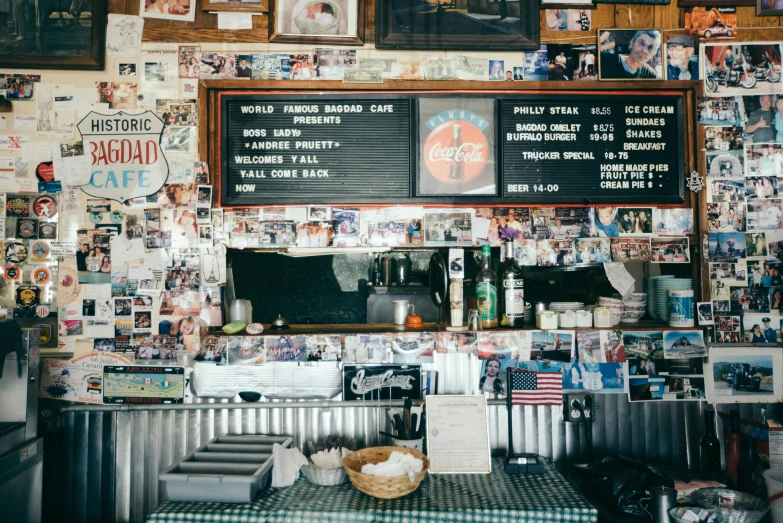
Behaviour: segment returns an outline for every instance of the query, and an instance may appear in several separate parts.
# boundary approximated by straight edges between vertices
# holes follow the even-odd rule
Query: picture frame
[[[597,5],[595,0],[540,0],[540,9],[543,10],[552,8],[573,9],[596,9]]]
[[[265,13],[269,11],[269,0],[200,0],[200,10],[210,12],[234,12]]]
[[[176,6],[167,6],[164,11],[162,4],[162,0],[139,0],[139,16],[144,18],[174,21],[193,22],[195,19],[195,8],[196,0],[178,0]]]
[[[107,19],[107,11],[106,2],[99,0],[85,0],[77,17],[72,13],[60,11],[55,7],[47,16],[38,10],[38,20],[26,18],[20,35],[9,34],[3,36],[15,39],[18,35],[24,37],[15,47],[13,53],[0,54],[0,62],[6,68],[17,69],[104,70]],[[89,24],[81,23],[88,20]]]
[[[663,37],[663,31],[659,28],[636,28],[632,29],[597,29],[598,45],[598,68],[600,81],[659,81],[664,79],[666,68]],[[641,45],[644,41],[649,44],[647,51],[642,48],[634,50],[634,45]],[[628,67],[634,68],[630,63],[637,63],[634,73],[627,72]]]
[[[495,99],[487,98],[466,99],[446,96],[427,99],[427,103],[419,105],[418,142],[418,165],[415,188],[416,197],[472,197],[497,196],[499,188],[497,161],[495,157],[496,141]],[[464,148],[462,160],[457,162],[449,161],[455,147]]]
[[[783,16],[783,9],[774,9],[770,8],[771,0],[756,0],[756,16]],[[748,4],[740,4],[739,3],[735,5],[746,5]]]
[[[364,44],[365,34],[366,2],[362,0],[271,0],[269,7],[269,43],[289,43],[343,45]]]
[[[453,10],[451,4],[440,4],[436,10],[423,13],[413,8],[415,0],[376,0],[376,27],[375,48],[380,49],[499,51],[521,50],[526,51],[537,51],[540,47],[540,27],[539,0],[529,0],[525,2],[511,2],[507,4],[504,0],[486,4],[485,12],[477,13],[482,15],[482,23],[459,25],[450,22],[460,17],[475,19],[470,12],[464,13]],[[470,31],[435,34],[427,31],[432,27],[464,27],[472,24]],[[497,23],[506,18],[512,20],[507,27],[493,31],[488,26]],[[408,27],[406,32],[397,29],[401,27]],[[508,32],[513,27],[514,33]]]

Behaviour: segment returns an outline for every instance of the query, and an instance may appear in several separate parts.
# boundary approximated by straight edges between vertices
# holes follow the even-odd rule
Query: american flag
[[[556,406],[562,404],[562,372],[541,372],[524,371],[511,373],[511,383],[512,405],[547,405]]]

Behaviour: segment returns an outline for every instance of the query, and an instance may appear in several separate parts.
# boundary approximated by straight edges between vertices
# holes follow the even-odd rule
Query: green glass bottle
[[[476,298],[482,329],[497,328],[498,324],[497,315],[497,291],[495,274],[491,267],[491,250],[490,245],[486,244],[482,246],[482,253],[483,257],[481,269],[476,277]]]
[[[524,286],[522,270],[514,256],[513,247],[513,241],[509,240],[505,245],[505,259],[498,273],[498,282],[500,286],[499,311],[500,326],[510,328],[521,328],[524,322]]]

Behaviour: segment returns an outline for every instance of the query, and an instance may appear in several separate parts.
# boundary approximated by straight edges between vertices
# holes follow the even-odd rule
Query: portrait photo
[[[322,43],[363,43],[364,35],[364,15],[365,3],[358,0],[274,0],[272,4],[270,26],[270,41],[281,42]]]
[[[663,80],[664,59],[661,49],[662,33],[660,29],[619,30],[615,29],[598,29],[598,46],[600,55],[599,64],[599,80]]]
[[[139,14],[144,18],[150,18],[179,21],[189,21],[191,22],[195,20],[195,0],[140,0],[140,7]]]

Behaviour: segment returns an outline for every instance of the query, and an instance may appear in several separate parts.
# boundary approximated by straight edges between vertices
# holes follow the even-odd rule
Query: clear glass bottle
[[[498,302],[499,310],[498,314],[500,326],[510,328],[521,328],[524,322],[524,283],[522,277],[522,271],[514,255],[513,246],[513,241],[509,240],[505,244],[505,259],[498,273],[498,279],[501,290]]]
[[[721,473],[720,443],[715,434],[714,415],[713,411],[709,410],[705,412],[705,433],[700,442],[700,472],[703,478],[708,478]]]
[[[497,291],[495,274],[491,267],[491,250],[490,245],[486,244],[482,246],[482,266],[476,277],[476,299],[482,326],[485,329],[498,327],[497,312]]]

